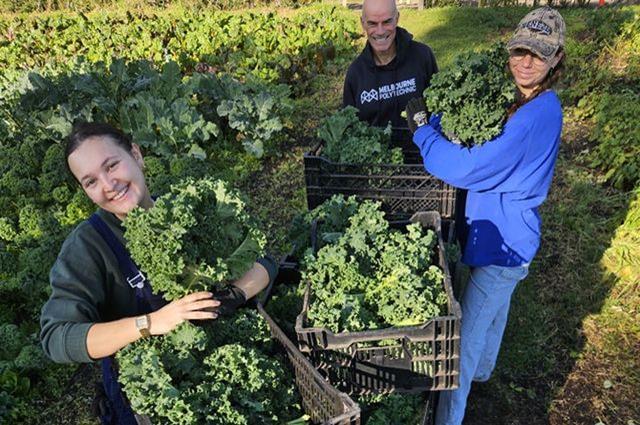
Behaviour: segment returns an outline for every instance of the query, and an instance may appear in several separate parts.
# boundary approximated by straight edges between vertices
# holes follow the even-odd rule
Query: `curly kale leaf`
[[[149,415],[153,418],[163,418],[169,423],[182,425],[197,423],[197,416],[189,402],[184,396],[183,392],[189,389],[189,380],[184,379],[199,363],[194,354],[202,351],[206,338],[204,331],[185,323],[166,336],[143,339],[120,350],[117,355],[119,370],[119,380],[134,410],[139,413]],[[171,366],[177,369],[179,379],[173,380]],[[196,374],[199,379],[203,376],[201,372]]]
[[[302,259],[307,249],[311,248],[311,236],[312,222],[317,219],[318,225],[316,234],[317,236],[317,248],[324,246],[327,242],[331,242],[337,239],[342,233],[348,223],[349,218],[356,213],[359,204],[355,196],[346,198],[341,194],[333,196],[322,204],[312,210],[304,212],[294,218],[289,234],[290,238],[293,242],[294,250],[293,254],[295,258]]]
[[[385,219],[379,203],[364,201],[350,218],[337,239],[328,243],[314,255],[308,250],[302,264],[303,285],[311,284],[311,301],[307,314],[311,325],[325,327],[335,332],[368,330],[392,326],[406,326],[419,324],[441,314],[448,300],[444,288],[444,274],[436,265],[437,236],[433,230],[423,228],[418,224],[411,224],[403,231],[393,230]]]
[[[221,181],[209,179],[194,180],[188,179],[171,187],[171,192],[156,199],[154,206],[147,211],[138,208],[129,213],[124,222],[127,245],[133,259],[150,279],[155,291],[162,293],[168,301],[198,290],[211,290],[213,286],[240,278],[264,252],[266,241],[264,234],[255,227],[246,211],[244,202]]]
[[[267,324],[255,310],[246,310],[241,314],[237,314],[230,317],[221,317],[215,320],[211,325],[206,327],[205,329],[213,345],[219,346],[227,343],[235,343],[247,346],[257,347],[263,349],[271,349],[271,335]]]
[[[216,321],[199,326],[188,323],[183,324],[167,335],[139,340],[118,352],[117,357],[120,370],[119,380],[135,412],[150,416],[153,423],[181,424],[279,424],[300,416],[300,402],[293,383],[294,378],[277,357],[272,357],[271,352],[264,344],[268,334],[266,322],[256,312],[244,311],[222,322]]]
[[[0,337],[3,342],[0,346],[0,360],[5,361],[9,361],[15,359],[26,342],[26,337],[19,329],[17,325],[8,323],[4,323],[0,325]]]
[[[363,412],[371,412],[366,423],[368,425],[417,425],[422,423],[422,417],[424,414],[425,403],[421,394],[387,394],[385,395],[371,395],[359,397],[358,402],[363,408]]]
[[[318,129],[318,137],[325,143],[322,155],[332,161],[340,163],[361,164],[402,164],[403,160],[401,148],[391,148],[391,126],[383,130],[379,128],[370,126],[366,123],[359,120],[356,108],[349,106],[325,119]]]
[[[444,134],[465,146],[479,145],[499,135],[506,120],[506,111],[515,100],[516,88],[506,66],[508,58],[506,47],[498,44],[489,50],[478,53],[467,53],[457,57],[450,68],[433,76],[430,86],[424,91],[425,101],[429,111],[442,114],[441,125]]]
[[[212,424],[229,424],[248,425],[257,423],[270,424],[281,424],[280,418],[293,417],[297,400],[292,378],[277,359],[271,358],[255,349],[236,344],[228,344],[217,349],[203,361],[208,368],[206,389],[211,392],[210,405],[214,412],[221,412],[217,415],[211,415]]]

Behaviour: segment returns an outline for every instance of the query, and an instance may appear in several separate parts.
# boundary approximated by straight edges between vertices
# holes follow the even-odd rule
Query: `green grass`
[[[463,52],[470,50],[475,50],[489,47],[494,42],[502,40],[509,36],[520,18],[526,13],[527,9],[523,8],[479,9],[457,8],[448,7],[446,8],[436,8],[422,11],[412,10],[401,10],[400,24],[413,34],[416,40],[428,44],[433,50],[440,69],[446,69],[451,63],[454,57]]]

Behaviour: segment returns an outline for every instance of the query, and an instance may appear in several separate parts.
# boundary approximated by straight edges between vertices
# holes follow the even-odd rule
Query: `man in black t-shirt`
[[[359,118],[375,126],[386,126],[390,120],[394,127],[406,127],[406,120],[399,116],[411,98],[422,95],[423,91],[429,84],[431,77],[438,69],[434,55],[429,47],[413,40],[413,36],[404,29],[398,26],[399,14],[394,0],[364,0],[361,19],[362,26],[367,36],[367,44],[362,52],[349,67],[345,80],[343,92],[343,106],[355,106],[359,111]]]

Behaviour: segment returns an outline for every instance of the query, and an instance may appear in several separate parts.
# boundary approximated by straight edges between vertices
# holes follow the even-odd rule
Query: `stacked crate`
[[[360,201],[367,200],[379,201],[387,219],[392,222],[411,219],[436,232],[438,236],[438,264],[445,274],[444,285],[448,300],[446,314],[432,319],[418,326],[400,327],[366,331],[334,333],[326,329],[310,327],[307,322],[306,313],[313,297],[308,285],[305,293],[302,311],[297,318],[295,329],[300,349],[327,381],[339,389],[353,395],[397,392],[402,393],[416,393],[430,391],[423,421],[423,425],[432,424],[435,392],[458,388],[461,309],[454,296],[450,267],[445,256],[444,243],[454,241],[456,209],[460,210],[460,192],[450,185],[428,174],[424,169],[419,151],[412,142],[408,129],[393,129],[391,139],[392,145],[403,150],[404,164],[345,164],[332,162],[322,157],[323,144],[319,143],[303,157],[308,208],[313,209],[336,194],[353,195]],[[290,270],[292,266],[290,257],[283,265]]]

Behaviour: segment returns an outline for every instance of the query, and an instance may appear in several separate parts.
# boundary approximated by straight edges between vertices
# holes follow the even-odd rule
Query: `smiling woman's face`
[[[550,70],[552,65],[539,57],[529,50],[519,48],[511,51],[509,59],[509,67],[517,86],[526,98],[544,81]]]
[[[91,200],[101,208],[114,214],[122,220],[136,206],[148,207],[152,203],[142,170],[143,160],[139,147],[135,143],[129,153],[108,136],[93,136],[83,141],[68,157],[69,168]]]

